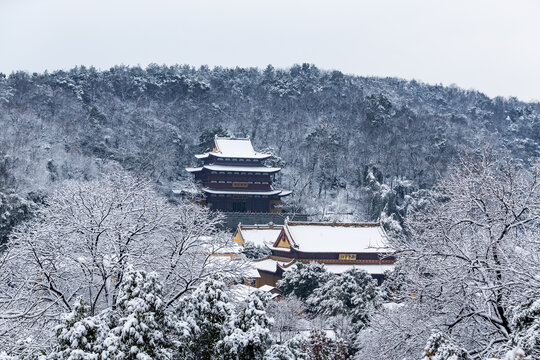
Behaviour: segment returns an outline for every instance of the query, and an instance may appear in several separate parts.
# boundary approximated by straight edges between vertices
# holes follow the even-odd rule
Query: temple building
[[[260,225],[246,225],[239,223],[233,241],[237,244],[244,246],[250,244],[254,246],[270,248],[281,232],[284,226],[271,223]]]
[[[206,205],[213,210],[230,212],[282,213],[282,208],[281,198],[290,194],[291,191],[275,189],[271,186],[275,176],[282,168],[264,166],[264,160],[270,158],[272,154],[259,153],[255,151],[249,138],[223,138],[215,136],[214,145],[212,151],[194,156],[200,161],[199,167],[186,168],[187,171],[194,174],[195,178],[202,186]]]
[[[285,221],[274,241],[268,246],[268,236],[274,228],[259,226],[259,230],[254,227],[243,228],[239,226],[235,239],[239,244],[241,239],[250,238],[260,242],[271,250],[271,255],[261,259],[253,261],[253,266],[258,270],[259,276],[254,280],[257,287],[265,285],[276,286],[276,282],[282,278],[284,273],[292,269],[299,263],[305,263],[316,262],[324,264],[329,272],[338,274],[354,268],[366,270],[379,284],[383,281],[385,271],[393,269],[395,260],[385,232],[380,223],[334,223]]]

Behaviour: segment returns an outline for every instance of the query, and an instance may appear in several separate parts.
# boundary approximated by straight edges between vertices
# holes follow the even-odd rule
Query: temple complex
[[[252,239],[271,249],[271,255],[261,259],[253,261],[253,266],[258,270],[259,276],[255,280],[257,288],[264,285],[275,286],[277,281],[281,279],[284,273],[292,269],[299,263],[305,263],[316,262],[324,264],[329,272],[339,274],[354,268],[365,270],[381,284],[385,271],[393,269],[395,260],[385,232],[380,223],[333,223],[285,221],[285,224],[277,229],[273,226],[245,227],[239,226],[235,239],[240,243],[240,239]],[[270,245],[267,238],[272,232],[277,235]]]
[[[185,168],[189,172],[195,175],[195,180],[201,184],[205,199],[205,203],[210,209],[226,212],[282,213],[282,208],[281,198],[290,194],[290,191],[275,189],[271,186],[275,176],[282,168],[265,166],[263,161],[270,158],[272,154],[260,153],[255,151],[249,138],[224,138],[215,136],[213,150],[204,154],[194,155],[200,163],[197,167]]]

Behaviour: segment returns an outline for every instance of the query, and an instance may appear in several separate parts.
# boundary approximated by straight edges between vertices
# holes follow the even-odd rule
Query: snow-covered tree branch
[[[530,170],[485,151],[477,155],[464,158],[451,170],[451,175],[440,182],[436,193],[426,206],[412,213],[406,221],[407,236],[395,237],[395,247],[398,251],[402,272],[402,308],[388,312],[375,326],[383,337],[382,331],[393,334],[397,340],[405,333],[417,333],[418,348],[424,344],[431,328],[436,328],[450,335],[474,357],[481,359],[501,352],[515,332],[511,319],[514,307],[540,295],[540,247],[537,241],[540,209],[540,193],[538,185],[539,168],[535,167]],[[430,323],[427,328],[417,326],[422,323]],[[405,328],[398,323],[406,321]]]
[[[182,294],[196,287],[201,280],[217,272],[234,276],[241,266],[241,261],[211,255],[230,245],[230,236],[219,229],[220,217],[194,203],[185,203],[175,206],[158,196],[146,181],[134,178],[124,173],[114,173],[89,182],[67,181],[58,188],[32,220],[21,225],[12,236],[7,249],[2,255],[2,265],[0,289],[0,319],[2,323],[0,340],[3,344],[30,337],[36,346],[43,345],[36,338],[43,339],[51,334],[49,322],[56,323],[62,313],[71,311],[71,305],[77,297],[83,297],[92,316],[106,308],[114,309],[117,305],[119,290],[128,262],[139,269],[157,272],[164,282],[163,296],[167,306],[172,305]],[[7,327],[14,328],[7,333]]]

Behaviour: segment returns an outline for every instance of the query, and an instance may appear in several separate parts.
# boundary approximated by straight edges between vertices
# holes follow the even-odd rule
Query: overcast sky
[[[516,96],[523,100],[540,99],[540,1],[457,0],[391,0],[356,1],[278,0],[195,0],[191,1],[169,0],[0,0],[0,72],[9,73],[15,70],[39,71],[71,68],[77,65],[91,65],[104,70],[116,64],[145,66],[150,63],[265,67],[268,63],[278,67],[289,67],[296,63],[310,62],[324,69],[337,69],[347,73],[362,75],[391,76],[480,90],[490,96]]]

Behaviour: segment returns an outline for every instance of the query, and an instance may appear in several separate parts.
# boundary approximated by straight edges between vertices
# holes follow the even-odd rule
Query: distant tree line
[[[149,179],[161,193],[165,193],[189,178],[183,168],[194,163],[193,154],[208,149],[210,137],[216,133],[251,137],[256,148],[272,151],[285,167],[277,179],[281,186],[294,191],[286,206],[315,215],[317,219],[341,219],[345,213],[354,220],[376,220],[380,218],[392,227],[402,228],[404,215],[411,204],[422,199],[440,174],[444,175],[452,158],[463,149],[488,143],[496,149],[503,149],[519,161],[529,163],[538,157],[540,137],[540,104],[522,102],[515,98],[490,98],[479,92],[390,78],[362,77],[346,75],[338,71],[326,71],[309,64],[295,65],[287,69],[225,68],[193,67],[185,65],[161,66],[153,64],[145,68],[118,66],[105,70],[77,66],[71,70],[39,73],[16,72],[0,76],[0,190],[19,211],[6,211],[7,206],[0,205],[1,229],[25,217],[25,206],[11,194],[24,200],[39,199],[48,194],[50,185],[65,179],[91,179],[115,162],[135,175]]]

